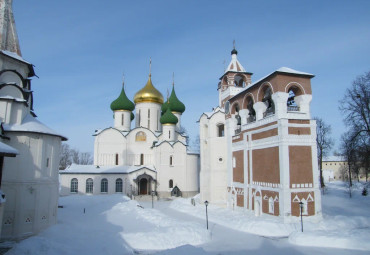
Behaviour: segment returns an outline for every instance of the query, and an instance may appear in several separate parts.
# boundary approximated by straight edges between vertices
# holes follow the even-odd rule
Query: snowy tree
[[[327,155],[334,143],[332,138],[330,137],[331,133],[331,126],[327,124],[320,118],[317,117],[313,119],[315,119],[317,124],[316,129],[317,137],[316,135],[317,149],[318,162],[320,174],[320,180],[321,188],[325,187],[322,171],[322,161],[323,157]]]
[[[73,163],[76,164],[85,165],[92,164],[93,162],[93,158],[90,152],[81,152],[77,149],[71,149],[69,145],[64,143],[62,145],[60,159],[59,169],[63,170],[69,166]]]

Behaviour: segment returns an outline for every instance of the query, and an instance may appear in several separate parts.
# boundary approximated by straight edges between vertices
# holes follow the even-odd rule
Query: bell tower
[[[237,57],[238,52],[235,48],[235,40],[234,42],[233,49],[231,52],[231,60],[223,75],[220,77],[220,81],[218,85],[219,97],[219,106],[224,109],[225,102],[230,98],[238,93],[250,84],[251,84],[251,77],[253,73],[247,72],[238,60]]]

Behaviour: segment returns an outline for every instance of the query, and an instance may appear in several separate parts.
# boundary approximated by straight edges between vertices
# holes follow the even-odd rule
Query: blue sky
[[[312,80],[313,98],[311,105],[312,115],[320,117],[332,126],[335,142],[338,147],[340,135],[346,131],[338,107],[339,101],[356,76],[370,70],[370,1],[193,1],[169,1],[77,0],[52,1],[48,0],[28,1],[15,0],[13,7],[23,58],[34,64],[36,73],[40,78],[33,78],[34,109],[41,121],[69,138],[68,144],[83,151],[93,152],[93,130],[113,126],[110,104],[120,93],[123,72],[125,76],[126,93],[131,100],[136,92],[146,84],[149,70],[149,58],[152,57],[152,82],[165,96],[172,83],[172,73],[175,72],[175,86],[177,95],[187,108],[181,121],[193,140],[199,132],[197,121],[202,112],[209,111],[218,104],[217,83],[231,57],[232,43],[235,38],[239,60],[248,72],[252,72],[254,81],[283,66],[315,74]]]

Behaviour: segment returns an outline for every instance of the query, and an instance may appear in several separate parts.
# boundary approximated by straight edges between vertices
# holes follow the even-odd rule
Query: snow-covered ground
[[[153,210],[150,202],[137,202],[120,195],[82,196],[70,196],[61,198],[59,203],[65,207],[58,209],[58,223],[36,236],[27,239],[15,245],[7,254],[36,254],[40,255],[45,254],[150,254],[258,254],[370,254],[370,197],[361,196],[361,185],[357,184],[353,191],[353,196],[350,200],[344,183],[340,182],[329,183],[326,193],[322,198],[323,204],[323,219],[304,220],[304,233],[301,232],[299,223],[283,224],[275,217],[265,215],[256,219],[251,213],[238,210],[234,211],[209,205],[208,209],[209,221],[209,230],[206,229],[205,214],[205,205],[198,203],[194,206],[190,204],[190,199],[177,199],[173,201],[155,201]]]

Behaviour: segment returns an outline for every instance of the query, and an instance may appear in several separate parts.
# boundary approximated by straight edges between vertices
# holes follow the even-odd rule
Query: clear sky
[[[165,97],[172,84],[172,73],[175,72],[175,86],[178,97],[187,106],[182,121],[192,140],[199,133],[198,120],[202,112],[209,111],[218,104],[217,83],[231,57],[232,43],[235,38],[239,60],[248,72],[252,72],[254,81],[283,66],[314,74],[316,77],[312,79],[313,99],[311,105],[312,115],[320,117],[332,126],[335,142],[338,147],[340,135],[346,131],[338,107],[339,101],[356,76],[370,70],[370,1],[281,1],[174,1],[74,0],[52,1],[48,0],[28,1],[14,0],[13,9],[23,58],[34,64],[36,73],[40,78],[33,78],[32,87],[34,94],[34,109],[40,121],[69,138],[68,144],[82,151],[93,152],[93,133],[95,129],[105,128],[114,125],[110,104],[120,94],[123,72],[125,76],[126,93],[130,99],[146,84],[149,70],[149,58],[152,57],[152,80],[155,86]]]

